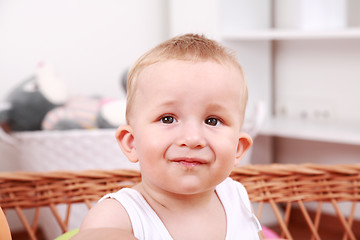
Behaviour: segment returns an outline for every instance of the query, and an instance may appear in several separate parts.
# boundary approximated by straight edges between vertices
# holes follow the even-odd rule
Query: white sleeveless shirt
[[[226,240],[230,240],[243,239],[248,240],[259,239],[258,232],[261,231],[261,226],[256,217],[252,212],[249,199],[246,190],[242,184],[229,178],[228,178],[216,187],[217,194],[225,210],[227,222]],[[99,200],[100,201],[107,198],[112,198],[120,202],[127,212],[130,218],[134,234],[135,237],[140,240],[171,240],[173,239],[163,223],[155,212],[150,206],[139,192],[133,189],[128,188],[124,188],[115,193],[108,194]]]

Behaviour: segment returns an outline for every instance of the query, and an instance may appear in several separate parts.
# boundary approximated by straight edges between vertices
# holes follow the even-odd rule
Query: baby
[[[140,58],[129,72],[127,87],[127,125],[121,126],[117,129],[116,138],[123,152],[131,162],[139,162],[142,176],[141,183],[132,188],[128,188],[106,195],[89,212],[81,226],[77,239],[84,235],[91,236],[90,231],[117,231],[116,238],[158,239],[197,239],[259,239],[258,233],[262,228],[252,212],[246,189],[239,183],[229,178],[229,174],[252,144],[251,138],[241,130],[247,101],[247,87],[241,67],[233,56],[223,47],[214,41],[199,35],[188,34],[171,39],[155,47]]]

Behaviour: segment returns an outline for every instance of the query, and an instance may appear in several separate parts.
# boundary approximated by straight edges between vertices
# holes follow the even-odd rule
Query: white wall
[[[170,36],[174,36],[191,32],[195,33],[204,34],[208,37],[218,39],[219,23],[219,0],[169,0],[169,30]]]
[[[68,85],[72,95],[83,94],[95,94],[108,97],[118,97],[122,96],[119,84],[119,79],[123,73],[142,53],[168,37],[167,0],[107,0],[103,1],[89,0],[34,0],[30,1],[24,0],[1,0],[0,6],[0,100],[4,99],[6,95],[15,85],[33,74],[39,61],[44,61],[50,63],[56,68],[58,74]]]

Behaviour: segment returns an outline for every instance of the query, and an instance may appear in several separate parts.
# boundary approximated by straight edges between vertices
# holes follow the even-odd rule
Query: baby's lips
[[[190,157],[178,157],[176,158],[170,159],[171,162],[183,162],[187,163],[202,164],[206,164],[210,161],[205,160],[205,159]]]

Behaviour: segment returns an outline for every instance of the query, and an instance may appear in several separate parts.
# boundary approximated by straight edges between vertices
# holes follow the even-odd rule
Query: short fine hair
[[[127,78],[127,96],[126,119],[129,124],[129,118],[136,91],[138,77],[142,70],[148,66],[160,62],[171,60],[198,61],[214,61],[220,64],[229,64],[234,66],[239,69],[242,77],[243,85],[240,90],[244,100],[242,104],[241,110],[245,112],[248,96],[247,85],[243,75],[243,70],[233,54],[230,50],[222,46],[216,41],[209,39],[202,35],[194,34],[186,34],[172,38],[160,44],[143,55],[137,60],[129,71]]]

